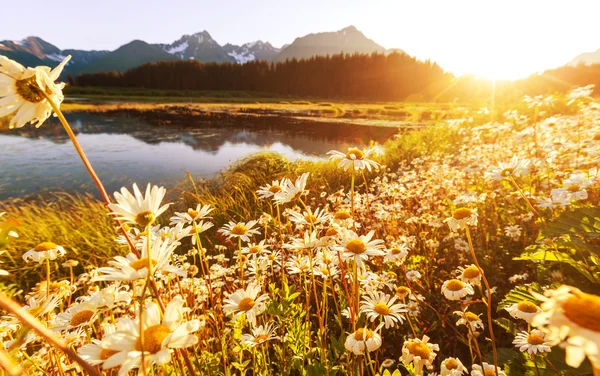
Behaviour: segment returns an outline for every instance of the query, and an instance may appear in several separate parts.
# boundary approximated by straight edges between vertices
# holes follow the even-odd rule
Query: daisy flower
[[[347,351],[352,351],[356,355],[364,355],[365,348],[368,352],[373,352],[382,346],[382,339],[380,335],[376,332],[370,330],[366,328],[360,328],[351,334],[347,337],[344,345]]]
[[[260,315],[266,308],[266,304],[269,298],[267,294],[258,295],[261,290],[261,285],[250,284],[244,289],[239,289],[224,300],[225,305],[223,306],[224,312],[234,312],[233,320],[237,319],[240,315],[244,314],[249,322],[254,326],[256,325],[256,316]]]
[[[396,297],[397,295],[399,298],[399,299],[403,300],[408,296],[412,294],[412,292],[410,288],[406,286],[399,286],[395,288]]]
[[[522,228],[518,225],[514,225],[510,226],[506,226],[504,229],[505,235],[514,240],[516,240],[520,237],[522,233]]]
[[[289,183],[288,179],[285,178],[280,181],[278,180],[273,180],[271,184],[266,184],[265,186],[261,186],[256,192],[260,198],[266,199],[267,198],[273,198],[277,193],[282,192],[284,187],[286,187]]]
[[[251,347],[255,347],[260,345],[270,340],[280,340],[280,337],[276,335],[277,326],[271,323],[264,326],[262,325],[258,327],[251,330],[252,334],[246,334],[242,335],[240,339],[240,343]]]
[[[413,317],[417,317],[420,313],[420,307],[418,303],[414,301],[410,301],[406,304],[407,314]]]
[[[505,308],[513,318],[522,319],[530,323],[532,322],[534,317],[543,310],[535,304],[529,301],[522,301],[518,303]]]
[[[53,323],[52,329],[57,330],[69,330],[92,324],[96,319],[99,313],[98,306],[89,301],[84,301],[70,307],[64,312],[58,314],[54,320]]]
[[[452,280],[447,280],[443,283],[441,291],[447,299],[452,300],[457,300],[461,299],[467,295],[473,295],[474,291],[471,285],[463,282],[457,279],[450,279]]]
[[[117,256],[112,260],[107,263],[112,266],[97,268],[99,275],[93,278],[92,281],[131,281],[139,279],[145,279],[148,275],[149,265],[154,273],[158,272],[167,274],[172,273],[183,277],[187,276],[185,272],[174,265],[170,264],[170,258],[174,251],[181,243],[167,240],[163,240],[159,237],[154,237],[151,242],[149,252],[147,241],[142,244],[141,258],[130,252],[126,257],[121,256]]]
[[[170,363],[173,349],[184,348],[195,345],[199,338],[192,334],[200,328],[200,320],[184,321],[185,313],[188,309],[184,308],[185,300],[180,296],[175,296],[167,305],[161,320],[161,313],[157,304],[153,303],[147,304],[142,316],[142,325],[143,335],[140,331],[139,317],[134,320],[127,318],[122,318],[119,323],[120,329],[104,338],[101,344],[108,350],[119,351],[103,362],[103,369],[108,369],[120,365],[119,375],[125,375],[132,369],[141,367],[142,357],[142,352],[144,352],[145,369],[150,369],[153,364],[161,365]]]
[[[111,362],[110,358],[120,352],[116,350],[112,350],[104,348],[101,340],[93,339],[91,344],[87,344],[78,349],[78,354],[85,360],[92,365],[101,365],[107,360]],[[108,324],[104,326],[104,337],[108,336],[113,333],[117,330],[114,325]]]
[[[376,162],[367,158],[376,152],[376,148],[361,150],[357,148],[349,148],[346,153],[334,150],[327,152],[330,157],[330,160],[340,160],[338,167],[342,168],[346,171],[352,167],[355,170],[362,170],[366,168],[370,171],[373,169],[377,169],[381,166]]]
[[[482,367],[478,364],[473,364],[472,367],[471,376],[506,376],[506,375],[499,366],[497,369],[498,369],[498,374],[496,375],[495,367],[494,364],[489,364],[485,362],[482,362],[484,368],[482,370]]]
[[[530,355],[534,355],[539,352],[549,352],[552,350],[548,344],[550,343],[546,341],[544,333],[538,330],[534,329],[529,333],[524,331],[517,334],[513,342],[514,345],[519,348],[519,350],[523,352],[527,351]]]
[[[29,122],[39,127],[49,118],[53,110],[48,98],[57,106],[61,104],[64,98],[62,91],[65,85],[64,83],[56,84],[55,82],[59,77],[63,69],[70,59],[70,54],[61,63],[52,70],[48,67],[40,66],[33,68],[26,68],[14,61],[0,55],[0,118],[15,113],[9,124],[9,128],[20,128]]]
[[[303,174],[294,182],[290,180],[286,180],[286,184],[282,186],[282,190],[274,195],[275,202],[279,204],[283,204],[295,201],[299,199],[304,195],[308,193],[305,189],[309,174],[308,172]]]
[[[442,361],[440,367],[440,376],[460,376],[464,373],[468,373],[467,369],[458,358],[454,358],[450,357]]]
[[[35,247],[27,252],[23,254],[23,260],[27,262],[37,262],[41,264],[47,259],[51,260],[55,260],[59,257],[65,256],[66,252],[63,247],[51,242],[44,242],[39,244]]]
[[[371,322],[374,322],[377,318],[381,317],[385,324],[385,328],[394,327],[397,323],[401,325],[404,319],[402,313],[406,313],[405,305],[400,303],[398,304],[394,304],[397,298],[381,292],[372,292],[363,298],[360,307],[360,313],[364,313]]]
[[[460,318],[456,323],[457,326],[461,325],[465,325],[465,326],[469,325],[470,331],[475,332],[479,329],[483,329],[484,325],[479,315],[473,313],[468,311],[464,312],[460,311],[455,311],[454,314],[458,315]]]
[[[448,225],[453,232],[455,232],[459,229],[463,229],[470,225],[471,226],[477,226],[477,213],[469,208],[457,208],[453,213],[452,217],[447,218],[444,222],[448,223]]]
[[[413,364],[416,376],[420,376],[423,375],[423,366],[426,366],[430,371],[433,367],[432,363],[437,355],[435,351],[439,351],[439,345],[430,343],[428,343],[430,337],[424,335],[422,339],[412,339],[404,342],[401,359],[405,365]]]
[[[406,274],[406,278],[411,281],[416,281],[420,279],[421,278],[421,274],[419,271],[413,270],[409,270]]]
[[[234,223],[236,222],[231,221],[223,227],[217,231],[223,234],[229,238],[238,238],[246,242],[250,242],[252,235],[260,235],[260,230],[253,228],[259,221],[253,220],[246,223],[242,222]]]
[[[117,203],[110,203],[108,207],[115,219],[126,224],[136,224],[143,227],[153,223],[159,215],[166,211],[170,204],[160,205],[166,193],[166,189],[162,187],[148,185],[144,195],[139,189],[135,182],[133,185],[133,195],[126,187],[121,188],[121,192],[115,192],[114,196]]]
[[[384,260],[390,262],[400,262],[400,263],[404,262],[404,261],[408,255],[408,246],[404,244],[400,244],[400,245],[393,247],[387,251],[386,256],[385,254]]]
[[[190,209],[186,212],[175,212],[174,216],[170,218],[170,225],[176,225],[180,223],[191,224],[195,221],[197,222],[201,220],[212,218],[208,216],[214,209],[209,205],[204,205],[198,204],[195,209]]]
[[[460,274],[461,273],[458,277],[461,281],[469,284],[475,286],[480,286],[481,284],[482,275],[480,270],[477,266],[472,264],[466,267],[467,268],[459,267]]]
[[[310,226],[315,226],[319,224],[327,223],[330,219],[330,215],[324,209],[318,208],[313,212],[312,210],[304,211],[302,213],[295,211],[291,211],[289,218],[292,222],[299,224]]]
[[[375,233],[372,229],[367,235],[360,236],[351,230],[345,230],[340,233],[341,237],[341,245],[336,246],[335,249],[342,252],[342,258],[345,260],[353,259],[356,263],[358,267],[364,266],[364,261],[368,260],[369,256],[381,256],[385,254],[383,250],[383,240],[377,239],[371,240]]]
[[[557,289],[546,291],[544,296],[538,294],[535,296],[544,301],[541,306],[542,312],[533,318],[532,325],[543,331],[551,345],[560,344],[566,351],[566,362],[570,367],[578,368],[587,355],[595,369],[600,369],[600,296],[585,293],[574,287],[563,285]]]
[[[521,159],[514,155],[508,163],[500,162],[498,166],[489,168],[484,174],[486,178],[494,181],[498,181],[503,179],[507,179],[514,176],[520,176],[528,174],[529,172],[528,166],[530,165],[530,161],[527,159]]]
[[[265,245],[265,241],[264,239],[257,243],[250,243],[245,247],[242,248],[242,253],[247,255],[249,257],[257,257],[269,253],[269,245]]]

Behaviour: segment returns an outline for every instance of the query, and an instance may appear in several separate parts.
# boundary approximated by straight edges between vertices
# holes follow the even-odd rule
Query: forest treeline
[[[340,54],[329,56],[316,56],[309,59],[293,59],[282,62],[250,61],[244,64],[226,63],[201,63],[197,61],[164,61],[145,64],[124,72],[109,72],[87,73],[69,79],[71,84],[78,86],[109,87],[128,87],[173,90],[247,91],[278,94],[287,96],[394,101],[411,100],[461,101],[484,100],[492,95],[498,100],[510,100],[527,95],[549,94],[568,91],[575,87],[593,84],[600,88],[600,65],[581,66],[566,66],[536,74],[522,80],[493,82],[467,75],[458,77],[446,72],[438,64],[428,61],[421,61],[404,53],[374,54]]]

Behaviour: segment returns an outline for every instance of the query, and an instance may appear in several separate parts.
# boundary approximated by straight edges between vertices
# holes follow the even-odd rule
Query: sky
[[[0,40],[20,40],[30,35],[38,36],[62,49],[114,49],[137,38],[150,43],[171,43],[184,35],[207,30],[219,44],[240,44],[257,40],[270,41],[276,48],[291,42],[296,38],[310,33],[339,30],[353,24],[368,37],[386,48],[399,48],[420,59],[430,59],[439,63],[443,68],[456,74],[470,73],[490,78],[511,79],[525,77],[532,73],[566,64],[578,54],[600,49],[600,37],[596,20],[600,12],[600,0],[519,0],[488,1],[446,0],[405,1],[401,0],[264,0],[260,1],[222,0],[205,1],[161,0],[62,0],[51,4],[46,0],[29,0],[25,11],[21,2],[1,0],[4,15],[18,15],[13,17],[3,17],[0,27]]]

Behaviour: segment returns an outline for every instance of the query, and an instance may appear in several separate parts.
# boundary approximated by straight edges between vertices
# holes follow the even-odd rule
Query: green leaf
[[[533,253],[527,253],[523,254],[519,257],[514,258],[514,260],[546,261],[564,263],[568,264],[574,268],[589,280],[594,283],[596,282],[595,279],[589,271],[583,268],[583,264],[579,262],[574,259],[569,255],[565,253],[547,250],[548,251],[540,251]]]
[[[593,239],[600,236],[600,208],[593,207],[595,208],[580,208],[564,212],[557,218],[552,221],[542,232],[543,236],[550,237],[560,236],[565,234],[578,235],[588,239]]]
[[[506,331],[513,336],[515,336],[517,331],[514,322],[506,318],[499,318],[493,320],[494,323],[505,330]]]
[[[509,292],[501,302],[497,305],[497,311],[500,311],[514,304],[517,304],[523,301],[528,301],[538,305],[540,304],[540,301],[535,298],[530,291],[533,291],[537,293],[543,293],[540,287],[537,283],[533,283],[533,284],[518,286]]]

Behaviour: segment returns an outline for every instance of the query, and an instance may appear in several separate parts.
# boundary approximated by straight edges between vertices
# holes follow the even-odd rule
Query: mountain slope
[[[566,65],[575,66],[581,64],[589,65],[593,64],[597,64],[600,63],[600,49],[597,50],[593,52],[591,52],[583,53],[577,56]]]
[[[206,30],[205,31],[191,35],[184,35],[183,37],[171,44],[158,44],[157,46],[170,55],[180,59],[188,60],[190,59],[202,62],[232,62],[234,61],[224,50],[211,36]]]
[[[115,71],[121,72],[149,62],[154,62],[168,60],[175,60],[177,57],[166,52],[160,46],[149,44],[140,40],[135,40],[118,48],[117,50],[110,52],[95,60],[85,67],[84,72]]]
[[[383,53],[387,50],[367,37],[353,26],[350,26],[339,31],[333,32],[326,32],[313,34],[309,34],[303,37],[297,38],[280,52],[275,60],[281,61],[294,58],[300,59],[305,58],[309,58],[316,55],[328,55],[337,54],[342,52],[351,54],[356,53],[370,53],[374,52]]]
[[[255,42],[247,43],[240,46],[230,44],[226,44],[223,48],[227,54],[237,62],[241,64],[245,63],[249,61],[260,60],[272,61],[280,51],[280,49],[274,47],[268,42],[257,41]]]

